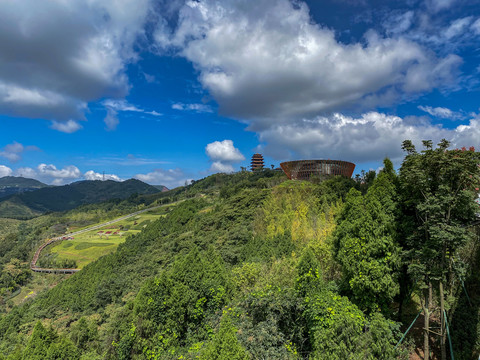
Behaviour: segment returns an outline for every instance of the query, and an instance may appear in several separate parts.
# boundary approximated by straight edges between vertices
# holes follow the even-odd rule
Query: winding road
[[[74,236],[90,231],[94,230],[99,229],[108,225],[113,224],[132,217],[140,214],[166,206],[166,204],[163,204],[141,210],[135,212],[115,219],[110,221],[92,226],[81,230],[57,237],[51,239],[47,242],[43,244],[39,247],[35,253],[33,258],[30,264],[30,269],[35,272],[44,273],[67,274],[71,274],[79,271],[82,269],[75,269],[53,268],[54,269],[46,268],[41,268],[36,266],[39,257],[42,250],[47,246],[55,242],[66,240],[66,237]]]

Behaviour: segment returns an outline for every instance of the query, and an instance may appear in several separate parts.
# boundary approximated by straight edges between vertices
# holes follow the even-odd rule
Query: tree
[[[29,339],[27,346],[24,351],[22,359],[27,360],[43,360],[47,358],[47,354],[50,346],[56,339],[57,336],[53,330],[45,328],[39,320],[35,326],[32,334]]]
[[[456,252],[472,236],[465,226],[475,219],[476,205],[474,201],[480,178],[480,157],[475,148],[448,150],[450,143],[444,139],[434,149],[431,141],[423,141],[424,150],[418,153],[410,140],[403,141],[402,149],[407,153],[400,170],[400,177],[403,201],[412,230],[406,242],[407,250],[406,254],[409,261],[409,271],[420,286],[423,298],[422,303],[425,321],[424,347],[425,359],[429,359],[429,321],[431,314],[433,293],[432,288],[434,283],[438,284],[441,316],[441,342],[442,360],[446,360],[445,335],[445,290],[450,291],[447,281]]]
[[[351,189],[346,199],[344,208],[340,217],[339,224],[335,232],[335,247],[336,257],[342,266],[344,279],[357,305],[364,310],[374,311],[378,308],[388,310],[392,300],[399,290],[397,278],[400,261],[400,248],[397,243],[397,233],[396,224],[398,208],[397,199],[396,176],[390,159],[384,159],[384,169],[375,180],[365,196],[355,189]]]
[[[235,360],[245,360],[249,359],[247,353],[236,337],[237,330],[234,326],[228,314],[225,314],[222,318],[218,332],[208,344],[206,348],[200,357],[203,360],[220,360],[224,359]]]

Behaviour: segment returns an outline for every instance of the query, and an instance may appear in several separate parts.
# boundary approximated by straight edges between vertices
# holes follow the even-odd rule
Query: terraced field
[[[55,261],[70,260],[75,260],[77,265],[76,267],[80,269],[104,255],[108,254],[116,250],[119,244],[123,243],[129,235],[137,234],[150,223],[165,215],[168,209],[175,204],[170,204],[164,206],[108,225],[81,233],[73,236],[65,235],[66,239],[52,244],[43,249],[38,262],[41,264],[43,260],[55,259]],[[74,232],[80,230],[71,228],[68,232]]]

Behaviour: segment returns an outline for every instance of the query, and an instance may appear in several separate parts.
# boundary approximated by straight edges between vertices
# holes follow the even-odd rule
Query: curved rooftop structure
[[[289,179],[298,180],[308,180],[313,176],[317,176],[321,178],[332,176],[341,175],[347,177],[351,177],[355,168],[355,164],[350,162],[338,160],[299,160],[295,161],[282,162],[280,166]]]

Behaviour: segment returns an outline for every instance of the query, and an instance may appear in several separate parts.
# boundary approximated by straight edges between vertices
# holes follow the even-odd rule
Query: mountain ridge
[[[69,210],[81,205],[96,203],[116,198],[124,199],[135,194],[153,194],[159,192],[160,190],[137,179],[130,179],[122,182],[118,182],[111,180],[88,180],[78,181],[67,185],[51,187],[46,187],[25,193],[10,195],[0,200],[0,217],[19,219],[25,219],[34,217],[49,212],[53,212]]]

